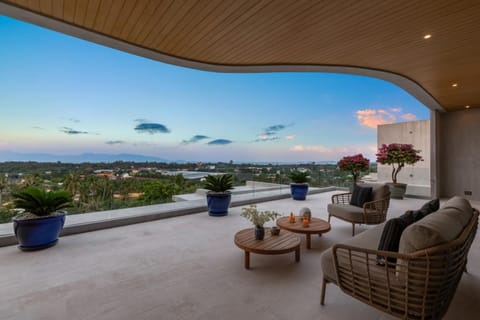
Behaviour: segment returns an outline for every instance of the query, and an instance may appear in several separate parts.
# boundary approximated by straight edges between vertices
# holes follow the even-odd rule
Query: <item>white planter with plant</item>
[[[406,165],[413,165],[419,161],[423,161],[422,157],[419,154],[421,150],[416,150],[412,144],[405,144],[393,143],[388,145],[384,144],[380,147],[377,154],[377,163],[384,165],[391,165],[392,169],[392,183],[387,183],[391,193],[391,198],[398,199],[403,199],[408,184],[398,182],[397,177],[402,168]]]

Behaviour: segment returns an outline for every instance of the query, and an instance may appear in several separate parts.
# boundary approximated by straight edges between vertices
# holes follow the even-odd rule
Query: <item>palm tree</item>
[[[1,177],[0,180],[0,206],[2,206],[2,197],[3,193],[8,186],[8,183],[6,179],[4,178],[6,177]]]
[[[69,192],[70,194],[74,196],[76,195],[80,185],[80,175],[76,173],[70,172],[65,178],[64,182],[65,190]]]

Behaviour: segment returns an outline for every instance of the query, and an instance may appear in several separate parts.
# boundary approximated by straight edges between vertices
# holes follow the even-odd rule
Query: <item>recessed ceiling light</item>
[[[453,87],[457,87],[459,85],[457,83],[453,83],[452,86]]]
[[[470,108],[470,105],[466,105],[465,108],[468,109]]]
[[[424,39],[428,39],[431,38],[431,34],[428,34],[424,36]]]

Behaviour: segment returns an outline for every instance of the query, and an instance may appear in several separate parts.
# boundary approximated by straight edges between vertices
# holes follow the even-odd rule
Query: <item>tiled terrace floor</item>
[[[351,236],[351,225],[332,218],[332,231],[321,237],[312,237],[312,250],[305,250],[305,239],[302,239],[301,263],[294,263],[293,254],[266,256],[251,254],[251,270],[243,269],[243,252],[234,245],[233,236],[236,231],[250,226],[249,222],[240,217],[241,207],[234,207],[227,217],[215,218],[203,213],[63,237],[55,247],[39,252],[22,252],[13,246],[0,248],[0,319],[118,319],[228,319],[278,319],[390,319],[392,318],[345,295],[334,285],[327,286],[326,306],[319,305],[322,274],[319,259],[321,252],[336,242]],[[480,312],[480,244],[477,236],[470,252],[468,274],[464,274],[446,319],[477,319]],[[326,206],[333,192],[312,195],[304,202],[287,199],[261,203],[260,208],[274,209],[286,214],[306,206],[312,209],[314,216],[327,218]],[[389,217],[400,215],[406,210],[419,207],[425,200],[409,199],[405,200],[392,200]],[[358,226],[359,233],[369,226]]]

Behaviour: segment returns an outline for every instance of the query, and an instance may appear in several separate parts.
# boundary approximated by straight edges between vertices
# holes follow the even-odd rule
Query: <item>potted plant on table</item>
[[[19,243],[19,249],[26,251],[44,249],[52,246],[56,244],[60,233],[64,225],[66,212],[58,211],[71,206],[72,197],[68,192],[62,191],[57,192],[51,191],[49,192],[35,188],[28,188],[11,194],[16,208],[24,209],[25,212],[16,216],[13,220],[14,233]]]
[[[224,216],[228,214],[228,209],[230,205],[231,199],[231,193],[229,190],[233,188],[233,177],[229,173],[224,175],[207,175],[205,183],[204,188],[208,190],[207,195],[207,201],[208,211],[210,216]]]
[[[397,175],[405,165],[411,164],[412,165],[419,161],[423,161],[422,157],[419,154],[421,150],[416,150],[412,144],[405,144],[393,143],[388,145],[384,144],[379,148],[377,155],[376,153],[378,163],[392,166],[392,183],[387,183],[390,189],[391,194],[391,198],[398,199],[402,199],[406,191],[407,184],[397,182]]]
[[[291,193],[293,199],[296,200],[305,200],[308,192],[309,187],[307,183],[308,179],[308,172],[304,171],[293,170],[289,175],[289,177],[292,182],[290,185]]]
[[[255,238],[258,240],[263,240],[265,235],[264,224],[269,221],[277,218],[281,215],[274,211],[267,210],[265,211],[259,211],[254,203],[245,208],[242,208],[241,216],[249,220],[254,224],[255,228]]]
[[[357,182],[360,172],[369,170],[369,159],[364,158],[362,154],[359,154],[351,156],[345,156],[336,164],[341,171],[350,172],[352,176],[353,180],[353,184],[354,186]]]

